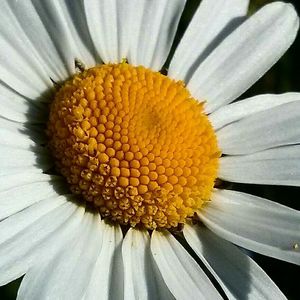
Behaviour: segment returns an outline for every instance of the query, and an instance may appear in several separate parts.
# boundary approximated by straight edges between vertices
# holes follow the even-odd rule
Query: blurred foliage
[[[289,91],[300,91],[300,78],[299,74],[300,66],[299,60],[300,50],[300,35],[298,35],[296,41],[280,61],[249,90],[241,97],[243,98],[263,93],[281,93]],[[299,269],[294,265],[255,254],[254,258],[275,282],[289,299],[297,299],[300,293],[299,286]],[[300,196],[300,188],[268,186],[234,184],[234,189],[239,190],[267,198],[284,204],[299,210],[300,206],[295,200],[299,200]],[[174,46],[172,50],[171,55],[174,50],[199,4],[201,0],[187,0],[187,5],[180,22],[178,33],[175,38]],[[4,300],[11,300],[16,299],[17,289],[20,283],[20,279],[0,288],[0,298]],[[252,14],[263,5],[273,2],[266,0],[252,0],[250,5],[249,14]],[[299,0],[288,1],[293,3],[300,14],[300,5]]]

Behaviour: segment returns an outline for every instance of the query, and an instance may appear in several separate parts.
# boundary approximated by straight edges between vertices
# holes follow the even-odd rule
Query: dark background
[[[299,58],[300,54],[300,33],[295,42],[285,55],[281,59],[264,77],[242,96],[242,98],[259,94],[268,93],[282,93],[290,91],[296,91],[300,92],[300,62]],[[284,262],[256,254],[252,255],[255,260],[267,273],[279,287],[287,297],[289,299],[300,299],[300,268],[292,264]],[[257,185],[233,184],[233,189],[264,197],[291,207],[300,211],[300,188],[293,187],[289,187]],[[187,0],[187,5],[180,22],[178,34],[176,35],[174,46],[176,46],[201,0]],[[16,281],[0,288],[0,299],[7,300],[16,299],[17,290],[21,280]],[[250,9],[250,15],[260,7],[274,1],[260,0],[251,0]],[[300,0],[288,1],[293,3],[300,15]]]

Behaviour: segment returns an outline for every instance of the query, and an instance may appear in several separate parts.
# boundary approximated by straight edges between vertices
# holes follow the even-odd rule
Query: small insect
[[[196,212],[195,212],[191,220],[192,220],[192,224],[195,225],[200,223],[200,220]]]
[[[173,228],[170,229],[171,232],[176,235],[177,234],[178,234],[182,233],[184,228],[184,224],[183,223],[179,223],[177,227]]]
[[[128,62],[127,58],[125,56],[123,59],[122,57],[121,64],[127,64]]]
[[[76,60],[74,60],[76,72],[80,73],[84,71],[85,71],[86,67],[85,65],[80,59],[76,58],[74,59]]]
[[[62,85],[61,84],[57,82],[53,79],[50,77],[51,82],[53,83],[54,87],[59,89]]]

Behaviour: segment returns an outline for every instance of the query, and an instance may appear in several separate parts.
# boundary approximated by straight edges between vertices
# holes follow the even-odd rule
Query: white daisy
[[[268,5],[246,20],[248,0],[203,0],[178,46],[170,63],[167,76],[159,74],[167,58],[185,2],[181,0],[73,0],[23,1],[2,0],[0,4],[0,138],[0,219],[0,284],[5,284],[25,274],[18,293],[18,299],[218,299],[225,295],[230,299],[285,299],[284,295],[260,267],[235,245],[295,264],[300,264],[300,215],[298,211],[249,194],[214,188],[215,179],[244,183],[300,186],[300,94],[262,95],[230,104],[253,84],[278,60],[294,41],[300,21],[292,5],[278,2]],[[183,234],[173,234],[183,228]]]

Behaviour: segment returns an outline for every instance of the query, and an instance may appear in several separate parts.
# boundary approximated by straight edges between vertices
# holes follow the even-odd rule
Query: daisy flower
[[[292,5],[280,2],[270,3],[247,19],[248,0],[203,0],[180,42],[166,72],[164,68],[185,4],[185,0],[22,0],[2,0],[0,4],[0,161],[0,284],[5,284],[25,274],[18,292],[18,299],[220,299],[285,299],[284,295],[260,267],[237,246],[295,264],[300,264],[300,215],[298,211],[253,195],[220,188],[219,181],[246,183],[300,186],[300,94],[262,95],[233,102],[263,75],[284,53],[294,41],[298,28],[298,17]]]

